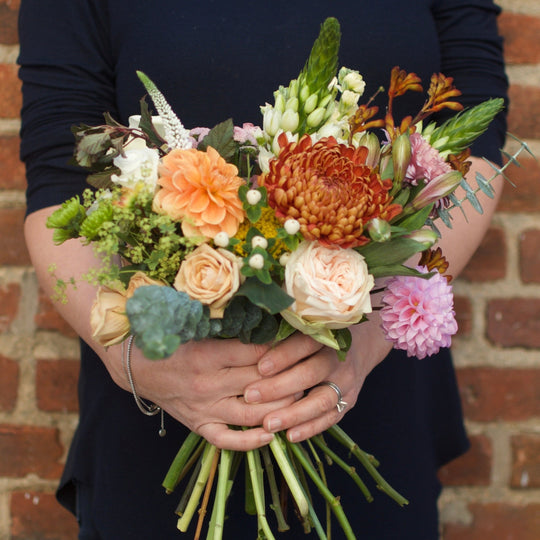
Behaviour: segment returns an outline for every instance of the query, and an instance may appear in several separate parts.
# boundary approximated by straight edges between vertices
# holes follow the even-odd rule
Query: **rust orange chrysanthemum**
[[[237,232],[239,224],[244,220],[245,214],[237,191],[244,181],[237,176],[238,171],[235,166],[226,162],[211,146],[205,152],[194,149],[174,149],[163,158],[158,181],[160,188],[154,198],[154,209],[159,213],[165,214],[175,220],[181,220],[183,232],[188,236],[202,235],[213,239],[217,233],[224,231],[231,237]]]
[[[282,148],[279,156],[270,162],[270,170],[261,176],[259,183],[267,188],[269,205],[274,208],[277,217],[282,221],[292,217],[300,222],[302,235],[309,240],[317,240],[327,246],[337,245],[346,248],[359,246],[369,242],[368,237],[364,235],[364,226],[373,218],[391,219],[400,212],[401,206],[393,203],[389,191],[392,186],[391,180],[381,180],[380,175],[365,163],[368,153],[365,147],[357,148],[338,143],[333,137],[323,139],[313,144],[309,136],[305,135],[296,143],[288,143],[285,136],[280,136],[279,142]]]

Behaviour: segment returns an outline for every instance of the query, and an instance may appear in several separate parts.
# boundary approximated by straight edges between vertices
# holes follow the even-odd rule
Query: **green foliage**
[[[237,292],[237,296],[245,296],[252,303],[266,310],[271,314],[276,314],[282,311],[291,305],[295,300],[284,292],[278,284],[273,281],[268,284],[263,284],[257,279],[252,277],[245,281]]]
[[[206,150],[209,146],[213,147],[226,161],[230,161],[235,154],[238,145],[237,144],[233,137],[234,129],[234,125],[232,119],[229,119],[213,127],[208,134],[204,138],[198,146],[198,149],[202,151]]]
[[[467,109],[457,114],[435,129],[429,137],[430,142],[440,153],[449,152],[447,153],[457,154],[469,147],[475,139],[479,137],[487,128],[494,118],[504,107],[504,100],[500,98],[488,100],[469,109]]]
[[[199,301],[191,300],[187,294],[166,286],[150,285],[137,288],[132,297],[126,302],[126,311],[135,340],[136,345],[142,350],[144,355],[150,359],[160,359],[171,355],[179,345],[193,339],[202,339],[207,336],[210,328],[208,311],[203,309],[202,305]]]

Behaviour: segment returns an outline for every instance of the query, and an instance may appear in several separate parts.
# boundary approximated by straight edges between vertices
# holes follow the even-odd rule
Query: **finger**
[[[320,352],[280,373],[271,377],[261,379],[246,386],[244,392],[244,397],[247,403],[258,403],[277,400],[289,395],[293,395],[313,387],[329,376],[338,360],[337,359],[334,352],[328,349],[325,349]]]
[[[197,432],[209,442],[219,448],[240,451],[248,451],[265,445],[271,442],[274,435],[259,427],[246,430],[236,430],[230,429],[226,424],[210,423],[200,427]]]
[[[326,423],[330,422],[324,429],[337,422],[341,415],[337,408],[337,395],[331,388],[324,386],[313,388],[305,398],[298,401],[283,409],[273,411],[264,418],[263,423],[263,427],[270,432],[274,432],[291,429],[298,429],[306,424],[323,419]]]
[[[258,362],[259,373],[264,376],[270,376],[276,374],[293,365],[299,361],[312,355],[322,348],[322,345],[308,336],[300,333],[296,333],[287,339],[279,343],[273,348],[267,351]]]
[[[338,422],[345,413],[338,413],[336,409],[322,416],[302,424],[288,430],[286,435],[288,440],[293,443],[296,442],[301,442],[325,431]]]
[[[230,398],[216,403],[212,408],[210,414],[217,410],[216,421],[229,425],[252,427],[261,425],[266,415],[276,410],[285,409],[294,402],[294,396],[290,396],[279,400],[261,404],[246,404],[243,397]]]

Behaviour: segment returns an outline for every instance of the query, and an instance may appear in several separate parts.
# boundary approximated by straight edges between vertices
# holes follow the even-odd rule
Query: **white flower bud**
[[[302,86],[299,93],[299,99],[304,102],[307,100],[310,94],[310,91],[308,86]]]
[[[290,218],[292,219],[287,219],[284,224],[284,227],[287,233],[291,235],[294,235],[298,233],[300,229],[300,224],[298,220],[294,219]]]
[[[274,106],[276,110],[282,113],[285,109],[285,100],[281,92],[278,91],[274,93],[275,97],[275,104]]]
[[[258,204],[261,199],[262,195],[261,195],[260,191],[259,191],[255,189],[250,189],[246,194],[246,199],[248,203],[249,204],[253,206],[257,204]]]
[[[294,132],[298,128],[299,122],[299,114],[291,109],[286,109],[282,117],[280,127],[285,131]]]
[[[263,268],[264,266],[264,257],[260,254],[255,254],[250,257],[249,262],[249,266],[255,270],[259,270]]]
[[[263,128],[266,133],[271,137],[275,135],[279,129],[280,124],[282,115],[280,111],[275,109],[270,108],[264,112],[263,123]]]
[[[279,262],[281,266],[286,266],[287,263],[290,258],[291,254],[290,252],[284,252],[280,257]]]
[[[289,98],[286,103],[286,110],[293,110],[294,112],[298,112],[299,102],[298,97],[294,96],[290,98]]]
[[[268,242],[266,238],[260,235],[257,235],[252,238],[251,243],[252,247],[255,248],[259,247],[265,250],[266,250],[268,246]]]
[[[217,233],[215,237],[214,238],[214,244],[219,247],[226,248],[229,244],[229,235],[224,231],[220,231],[222,232]]]
[[[306,114],[310,114],[316,108],[318,101],[318,96],[317,94],[313,94],[309,96],[304,105],[304,111]]]
[[[311,127],[316,127],[320,125],[324,118],[326,113],[326,109],[323,107],[319,107],[313,111],[307,118],[307,125]]]

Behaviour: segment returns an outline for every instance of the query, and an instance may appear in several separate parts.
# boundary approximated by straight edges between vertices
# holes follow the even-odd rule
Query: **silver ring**
[[[338,398],[337,407],[338,412],[340,413],[346,408],[348,404],[347,402],[343,400],[343,397],[340,388],[335,383],[328,381],[324,381],[319,384],[319,386],[325,385],[328,386],[333,389],[336,393]]]

